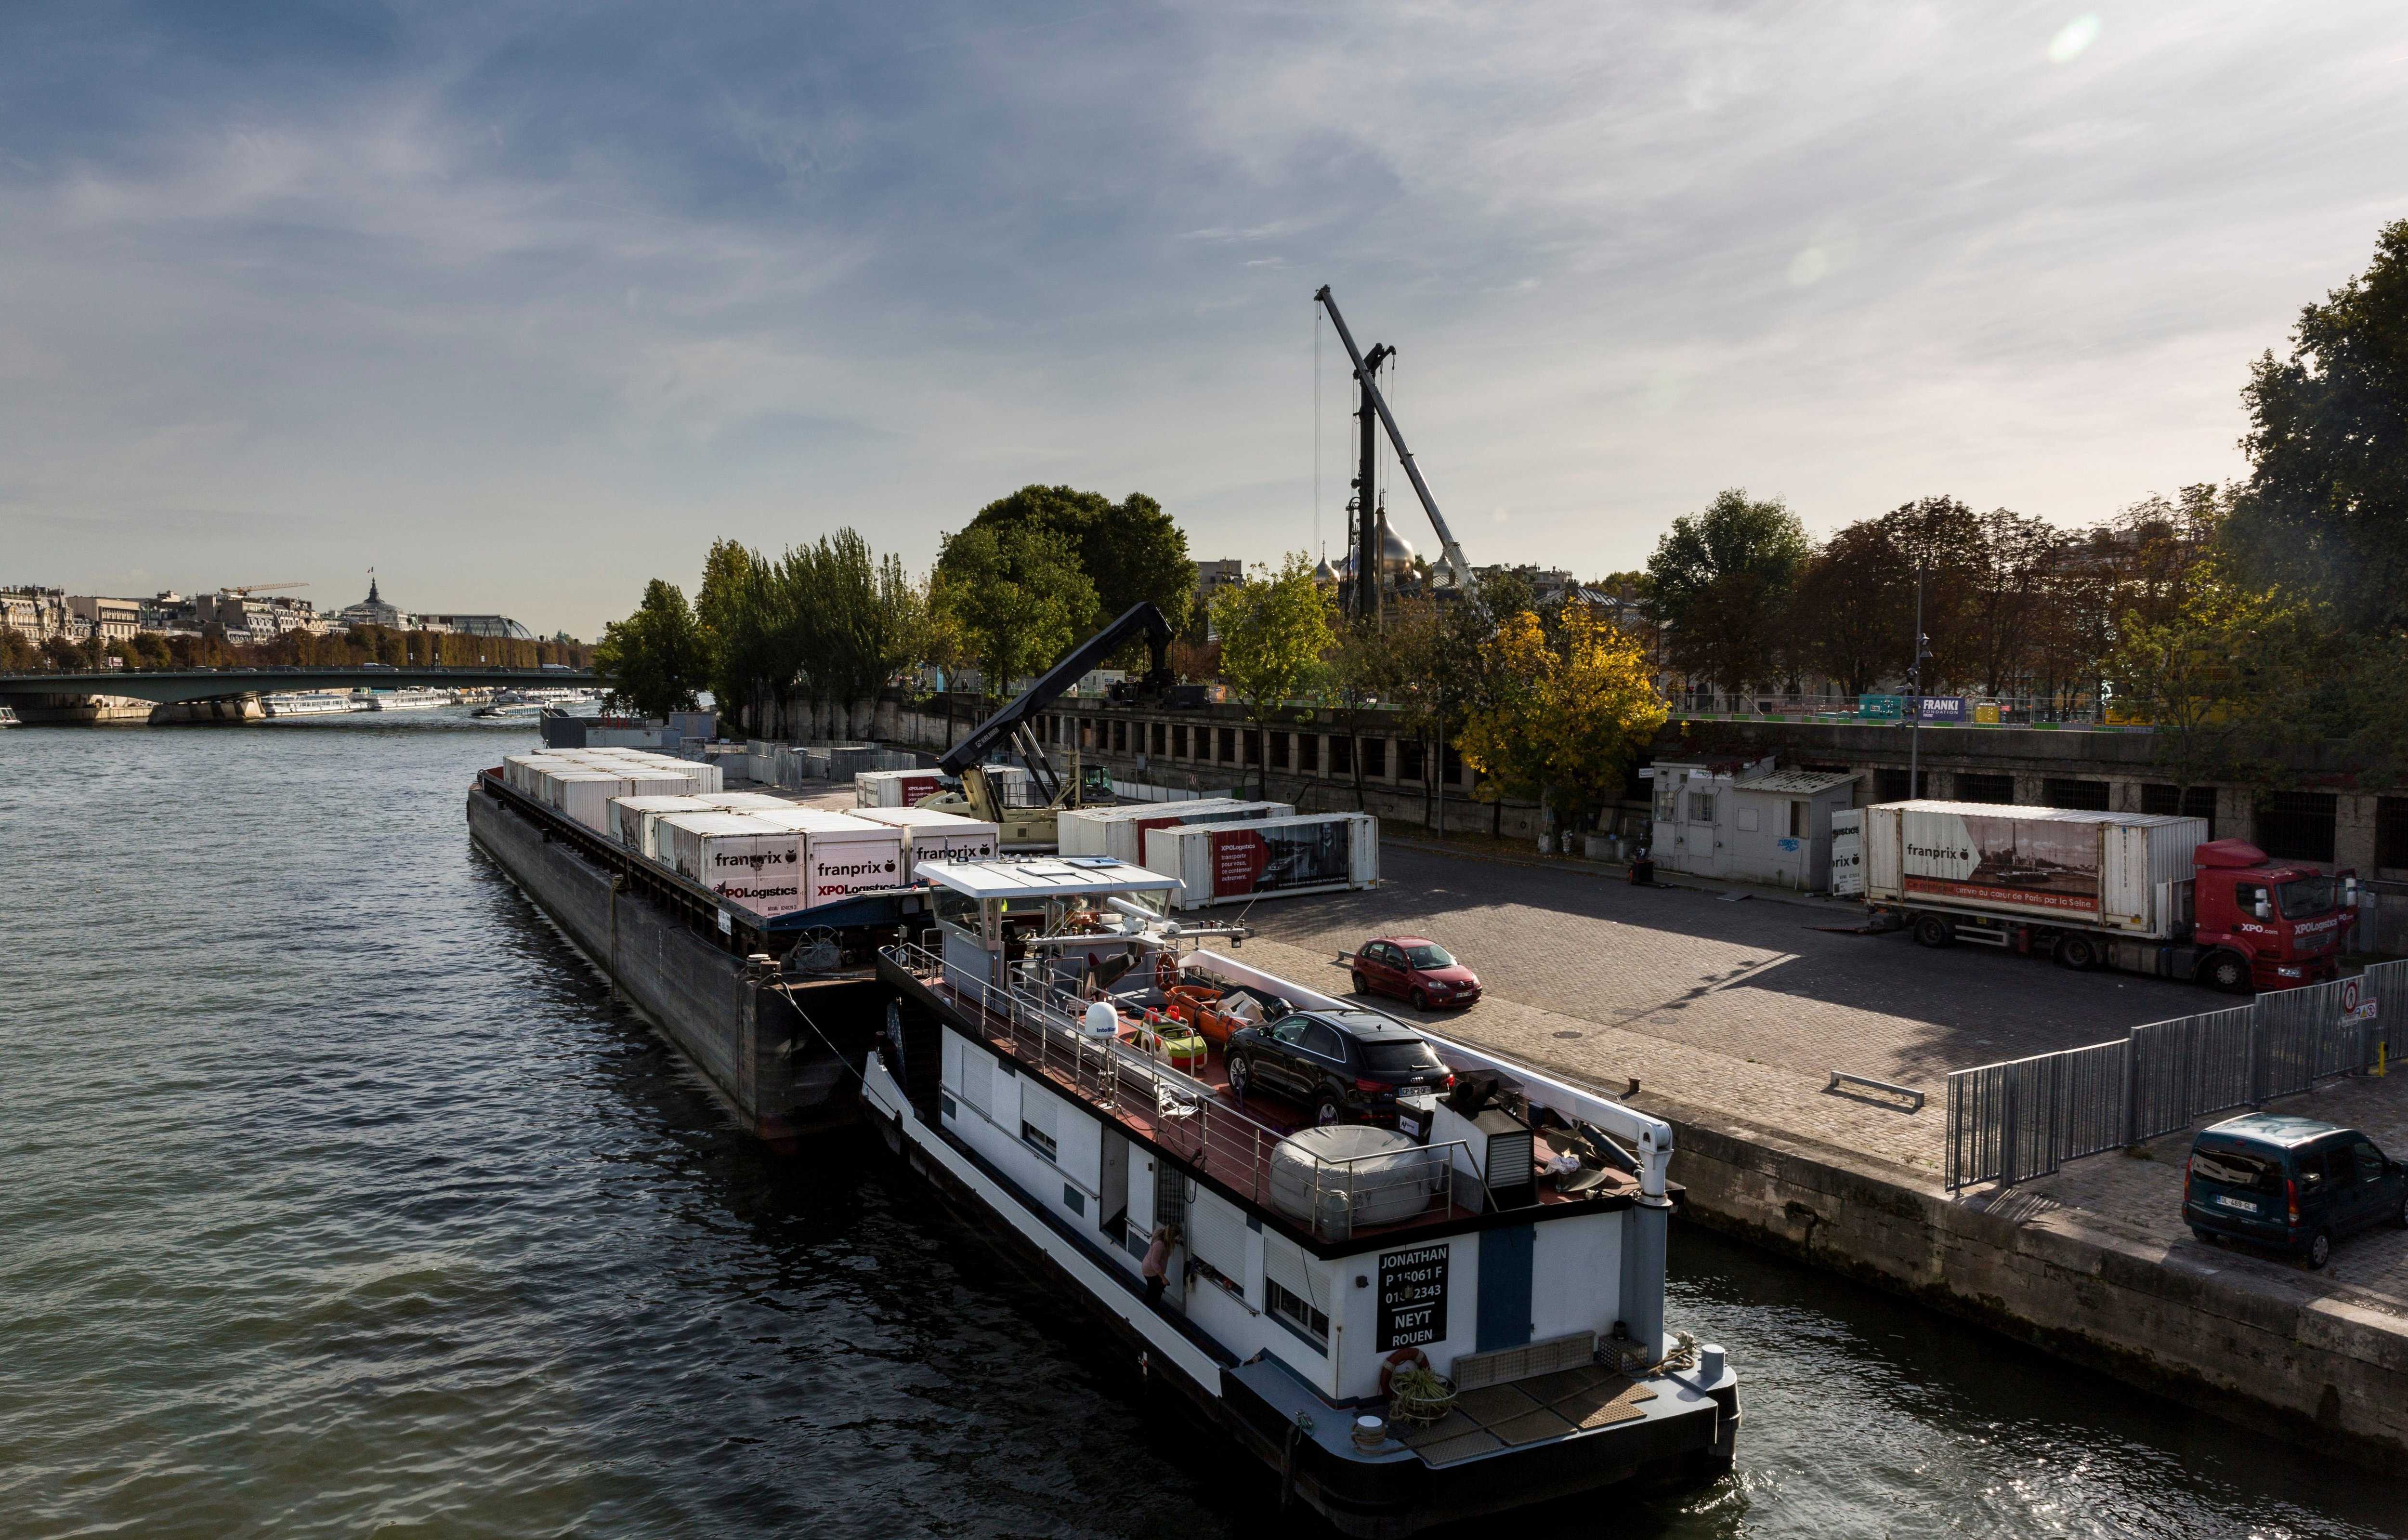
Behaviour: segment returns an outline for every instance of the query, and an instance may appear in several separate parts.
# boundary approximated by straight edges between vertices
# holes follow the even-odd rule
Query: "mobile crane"
[[[1057,771],[1040,744],[1032,721],[1091,670],[1142,632],[1149,641],[1151,669],[1139,684],[1140,693],[1160,692],[1172,682],[1167,655],[1172,634],[1167,620],[1151,601],[1142,601],[1068,652],[1022,695],[990,716],[939,760],[943,774],[960,777],[961,788],[923,799],[919,806],[995,823],[1002,849],[1029,851],[1058,849],[1058,816],[1062,810],[1109,804],[1114,799],[1109,775],[1101,766],[1081,767],[1074,749],[1068,775]],[[1037,800],[1016,805],[1009,799],[1003,779],[990,772],[987,756],[1009,746],[1028,770]]]

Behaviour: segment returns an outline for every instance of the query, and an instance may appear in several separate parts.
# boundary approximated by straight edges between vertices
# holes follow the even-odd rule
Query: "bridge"
[[[521,669],[480,667],[271,667],[220,669],[106,670],[79,672],[0,673],[0,704],[16,698],[110,696],[164,704],[287,692],[416,687],[454,688],[466,686],[524,687],[593,686],[600,682],[593,671],[557,668]]]

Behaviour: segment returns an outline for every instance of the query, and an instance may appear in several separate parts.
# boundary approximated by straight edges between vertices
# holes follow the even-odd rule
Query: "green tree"
[[[1652,617],[1669,626],[1669,651],[1674,667],[1729,694],[1777,678],[1781,671],[1781,647],[1792,589],[1812,548],[1801,525],[1780,499],[1759,500],[1736,488],[1722,492],[1701,514],[1679,516],[1658,542],[1647,564]]]
[[[710,655],[693,610],[679,587],[656,578],[649,583],[639,607],[626,621],[609,624],[595,655],[595,666],[612,694],[648,718],[662,718],[672,711],[694,710],[710,670]]]
[[[1504,618],[1484,649],[1491,677],[1485,700],[1469,714],[1459,741],[1463,758],[1484,775],[1476,794],[1490,801],[1507,796],[1540,801],[1553,814],[1585,822],[1592,809],[1619,798],[1633,757],[1669,714],[1641,640],[1607,623],[1590,604],[1566,604],[1551,626],[1530,610]]]
[[[1220,636],[1222,674],[1254,723],[1257,742],[1270,721],[1284,714],[1285,704],[1306,694],[1325,675],[1324,655],[1337,641],[1329,625],[1330,598],[1313,582],[1313,562],[1306,553],[1290,553],[1275,575],[1224,586],[1212,596],[1211,620]],[[1258,759],[1254,770],[1259,788],[1262,772]]]
[[[2408,626],[2408,219],[2383,227],[2369,269],[2302,310],[2288,359],[2262,354],[2243,395],[2253,428],[2242,442],[2253,464],[2227,530],[2229,543],[2258,583],[2281,583],[2315,597],[2349,630],[2388,637]]]
[[[1068,540],[1096,595],[1096,613],[1079,622],[1082,638],[1140,601],[1154,601],[1176,632],[1187,628],[1197,575],[1183,533],[1153,497],[1134,492],[1116,503],[1100,494],[1067,487],[1031,484],[983,507],[972,521],[972,525],[1036,525]]]
[[[1003,698],[1016,680],[1048,666],[1085,632],[1096,603],[1094,586],[1082,568],[1073,545],[1059,533],[1033,523],[973,525],[945,539],[931,583],[930,602],[937,614],[959,635],[964,650],[978,661],[987,698]]]

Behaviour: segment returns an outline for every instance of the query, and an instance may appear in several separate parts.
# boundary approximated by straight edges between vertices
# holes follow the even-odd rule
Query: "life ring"
[[[1390,1397],[1392,1377],[1395,1371],[1411,1362],[1426,1370],[1431,1368],[1427,1357],[1420,1348],[1409,1346],[1395,1350],[1384,1360],[1379,1378],[1379,1395],[1383,1398]]]
[[[1156,952],[1155,981],[1157,989],[1166,995],[1178,985],[1181,975],[1181,971],[1173,955],[1167,950]]]

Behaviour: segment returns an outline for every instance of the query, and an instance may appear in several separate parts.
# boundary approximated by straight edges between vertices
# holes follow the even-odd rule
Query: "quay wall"
[[[638,895],[616,890],[614,876],[584,859],[565,842],[550,841],[538,826],[480,789],[468,795],[467,816],[472,837],[664,1036],[694,1065],[747,1128],[781,1146],[806,1133],[858,1121],[852,1071],[781,991],[752,981],[745,964]],[[882,1014],[885,987],[871,980],[798,988],[817,1027],[840,1042],[867,1035]]]
[[[1706,1226],[1910,1298],[2142,1387],[2261,1428],[2272,1418],[2291,1439],[2390,1467],[2408,1450],[2408,1319],[2281,1274],[2175,1254],[2164,1244],[2059,1210],[2018,1216],[1956,1203],[1908,1173],[1837,1149],[1730,1126],[1725,1117],[1649,1096],[1645,1106],[1675,1125],[1673,1176],[1686,1186],[1686,1216]]]

